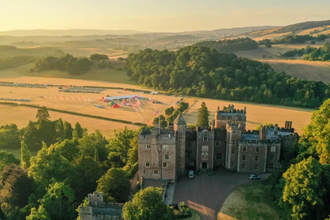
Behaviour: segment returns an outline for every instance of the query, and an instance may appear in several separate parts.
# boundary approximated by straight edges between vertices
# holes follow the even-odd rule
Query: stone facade
[[[224,167],[230,170],[240,172],[268,172],[280,167],[280,161],[283,151],[288,151],[293,144],[297,141],[298,136],[292,127],[292,122],[286,120],[284,128],[279,128],[277,124],[273,127],[261,127],[260,131],[246,131],[246,107],[242,110],[235,109],[234,105],[230,105],[222,110],[218,107],[216,113],[215,120],[211,122],[210,127],[196,127],[196,129],[189,129],[181,113],[171,126],[167,129],[160,129],[157,127],[153,129],[143,129],[139,136],[138,149],[139,161],[139,173],[141,178],[152,179],[161,179],[176,180],[177,176],[185,174],[187,169],[213,169],[214,166],[220,167]]]
[[[88,194],[88,204],[86,207],[82,206],[79,207],[79,211],[80,217],[81,220],[118,220],[122,219],[122,208],[123,204],[109,204],[104,202],[103,199],[103,194],[100,192],[95,192],[92,194]]]

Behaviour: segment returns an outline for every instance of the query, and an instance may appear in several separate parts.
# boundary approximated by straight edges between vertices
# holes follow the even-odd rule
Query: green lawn
[[[100,81],[118,83],[128,84],[133,85],[137,85],[137,83],[129,80],[131,79],[128,77],[124,68],[124,63],[117,61],[111,61],[113,68],[107,68],[101,69],[97,67],[97,64],[94,65],[91,70],[84,74],[79,76],[69,75],[67,72],[55,70],[39,72],[30,72],[30,70],[35,65],[30,64],[15,68],[16,73],[26,76],[40,77],[61,78],[74,79],[78,79],[96,81]],[[8,73],[8,70],[3,71]]]
[[[268,220],[270,219],[275,220],[280,219],[272,204],[270,198],[269,194],[271,187],[266,179],[266,181],[258,181],[252,182],[248,184],[237,187],[227,198],[224,203],[218,215],[218,220],[236,219],[245,220],[261,220],[265,219]]]
[[[196,210],[192,209],[191,208],[192,216],[188,218],[184,218],[184,220],[202,220],[201,216],[199,214]]]

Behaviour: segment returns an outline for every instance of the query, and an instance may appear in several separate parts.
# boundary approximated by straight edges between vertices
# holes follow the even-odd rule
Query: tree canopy
[[[202,102],[201,106],[198,111],[197,120],[197,125],[203,127],[208,127],[209,125],[209,112],[207,108],[205,103],[203,102]]]
[[[322,82],[317,82],[299,79],[287,75],[283,72],[279,73],[274,71],[270,65],[231,54],[222,54],[213,49],[195,45],[182,48],[174,52],[166,50],[162,51],[146,49],[136,54],[130,54],[126,60],[127,74],[135,81],[145,86],[169,91],[170,93],[175,94],[179,93],[187,95],[212,98],[275,104],[294,106],[315,108],[320,106],[324,100],[330,97],[330,87]]]
[[[132,200],[124,204],[123,211],[123,216],[124,220],[168,220],[172,219],[171,216],[171,211],[168,207],[162,200],[162,188],[147,187],[146,189],[141,190],[134,195]]]

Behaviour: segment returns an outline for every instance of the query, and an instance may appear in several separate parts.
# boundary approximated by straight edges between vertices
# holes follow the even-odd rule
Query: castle
[[[299,137],[294,131],[291,121],[285,121],[285,128],[279,128],[277,124],[273,127],[269,127],[261,126],[260,130],[246,130],[246,106],[243,110],[235,109],[234,105],[230,105],[222,110],[218,107],[215,116],[215,120],[211,122],[209,127],[204,127],[188,128],[185,120],[181,113],[168,129],[160,129],[156,124],[154,129],[144,128],[139,135],[138,142],[139,168],[139,174],[140,178],[153,179],[166,179],[175,181],[177,177],[186,173],[187,169],[213,169],[213,167],[224,167],[229,170],[240,172],[254,173],[269,172],[280,167],[280,159],[290,148]]]
[[[85,206],[81,205],[79,208],[80,220],[117,220],[122,219],[122,208],[123,204],[109,204],[104,202],[103,199],[103,193],[101,192],[95,192],[92,194],[88,194],[88,202],[87,206]]]

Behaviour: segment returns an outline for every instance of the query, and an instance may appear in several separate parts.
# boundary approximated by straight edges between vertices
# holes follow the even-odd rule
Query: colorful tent
[[[116,103],[112,101],[112,102],[109,103],[110,106],[112,106],[116,104]]]
[[[114,108],[120,108],[120,106],[119,105],[115,103],[115,104],[111,106]]]

